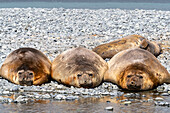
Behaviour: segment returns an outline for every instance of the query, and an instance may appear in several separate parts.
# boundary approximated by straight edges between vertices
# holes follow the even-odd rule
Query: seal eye
[[[83,75],[79,74],[78,73],[77,77],[81,77]]]
[[[23,74],[21,73],[23,72],[18,72],[19,75]]]
[[[144,76],[139,76],[140,79],[144,78],[142,77]]]
[[[33,75],[33,73],[29,73],[29,75]]]
[[[89,76],[93,76],[93,74],[89,74]]]
[[[127,78],[130,78],[131,76],[132,75],[128,75]]]

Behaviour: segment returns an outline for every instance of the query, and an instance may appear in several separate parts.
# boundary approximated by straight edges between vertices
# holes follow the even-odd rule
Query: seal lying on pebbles
[[[136,49],[128,49],[120,52],[113,57],[111,59],[108,63],[108,67],[109,67],[108,71],[106,72],[104,77],[104,81],[108,81],[116,84],[120,87],[127,90],[147,90],[152,89],[159,85],[163,83],[170,83],[170,75],[168,72],[160,63],[156,58],[154,55],[147,51],[139,48],[134,48]]]
[[[68,86],[71,86],[89,88],[95,87],[97,86],[102,82],[105,71],[108,69],[107,63],[98,55],[94,52],[85,48],[77,47],[79,48],[74,48],[66,51],[57,56],[52,63],[52,78],[60,83],[62,83]]]
[[[162,50],[160,46],[161,45],[156,44],[155,42],[151,42],[147,40],[143,37],[139,35],[130,35],[123,38],[119,39],[118,39],[109,43],[103,44],[98,46],[93,49],[93,51],[100,55],[101,57],[105,59],[106,58],[111,58],[117,53],[123,50],[125,50],[131,48],[141,48],[149,51],[157,57],[161,52]]]
[[[35,49],[31,48],[21,48],[19,49],[18,49],[9,54],[3,64],[0,70],[0,74],[2,77],[7,79],[12,82],[16,84],[23,85],[39,85],[49,81],[50,77],[51,63],[47,57],[41,52]]]

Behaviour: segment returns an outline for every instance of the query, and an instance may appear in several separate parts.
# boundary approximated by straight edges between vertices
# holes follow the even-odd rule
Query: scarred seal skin
[[[136,49],[128,49],[120,52],[113,57],[111,59],[108,63],[108,67],[109,67],[108,71],[106,72],[104,77],[104,81],[108,81],[116,84],[121,88],[127,90],[133,90],[137,91],[142,90],[147,90],[152,89],[164,83],[170,83],[170,76],[169,72],[164,68],[156,58],[154,55],[147,51],[139,48],[134,48]]]
[[[33,85],[40,85],[49,81],[50,79],[51,67],[51,63],[49,59],[41,52],[33,48],[19,48],[8,55],[2,66],[0,70],[0,74],[3,78],[7,79],[12,82],[19,85],[24,85],[28,86]]]
[[[101,57],[105,59],[106,58],[111,58],[116,54],[121,51],[124,50],[132,48],[141,48],[147,50],[157,57],[158,56],[162,53],[162,50],[160,44],[158,44],[155,42],[148,41],[148,40],[143,37],[139,35],[130,35],[123,38],[119,39],[118,39],[114,41],[104,44],[98,46],[93,49],[93,51],[100,55]]]
[[[60,83],[64,84],[68,86],[82,87],[87,88],[92,88],[98,86],[102,82],[104,74],[108,68],[107,63],[98,55],[94,52],[85,48],[77,47],[79,48],[74,48],[66,51],[57,56],[52,63],[52,78]]]

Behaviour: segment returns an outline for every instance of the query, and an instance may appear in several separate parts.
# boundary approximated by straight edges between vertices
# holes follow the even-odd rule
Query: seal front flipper
[[[110,73],[109,70],[107,70],[104,75],[104,80],[103,81],[107,82],[111,82],[115,84],[117,83],[116,80],[117,82],[116,78],[117,77],[113,75],[115,74],[110,75],[112,74],[108,74]]]

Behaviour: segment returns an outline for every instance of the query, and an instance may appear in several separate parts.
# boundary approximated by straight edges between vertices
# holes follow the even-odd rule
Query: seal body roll
[[[128,49],[120,52],[113,57],[111,59],[108,63],[108,66],[109,68],[104,77],[104,81],[108,81],[116,84],[123,89],[130,90],[147,90],[152,89],[163,83],[170,83],[170,75],[166,69],[160,63],[156,58],[154,55],[147,51],[139,48],[135,48],[137,49]]]
[[[105,59],[106,58],[111,58],[116,54],[121,51],[124,50],[132,48],[141,48],[147,50],[153,54],[157,57],[160,53],[161,55],[162,50],[160,45],[154,42],[149,41],[143,37],[139,35],[131,35],[124,37],[125,38],[118,39],[108,43],[100,45],[94,48],[93,51],[100,55],[101,57]]]
[[[33,48],[21,48],[19,49],[18,49],[9,54],[3,64],[0,70],[0,74],[2,77],[7,79],[12,82],[16,84],[23,85],[40,85],[49,81],[50,79],[51,67],[51,63],[47,57],[41,52]]]
[[[98,55],[94,52],[85,48],[77,47],[79,48],[74,48],[66,51],[57,56],[52,63],[52,78],[60,83],[62,83],[68,86],[82,87],[86,88],[90,88],[98,86],[102,81],[103,80],[103,76],[105,72],[108,68],[107,63]]]

